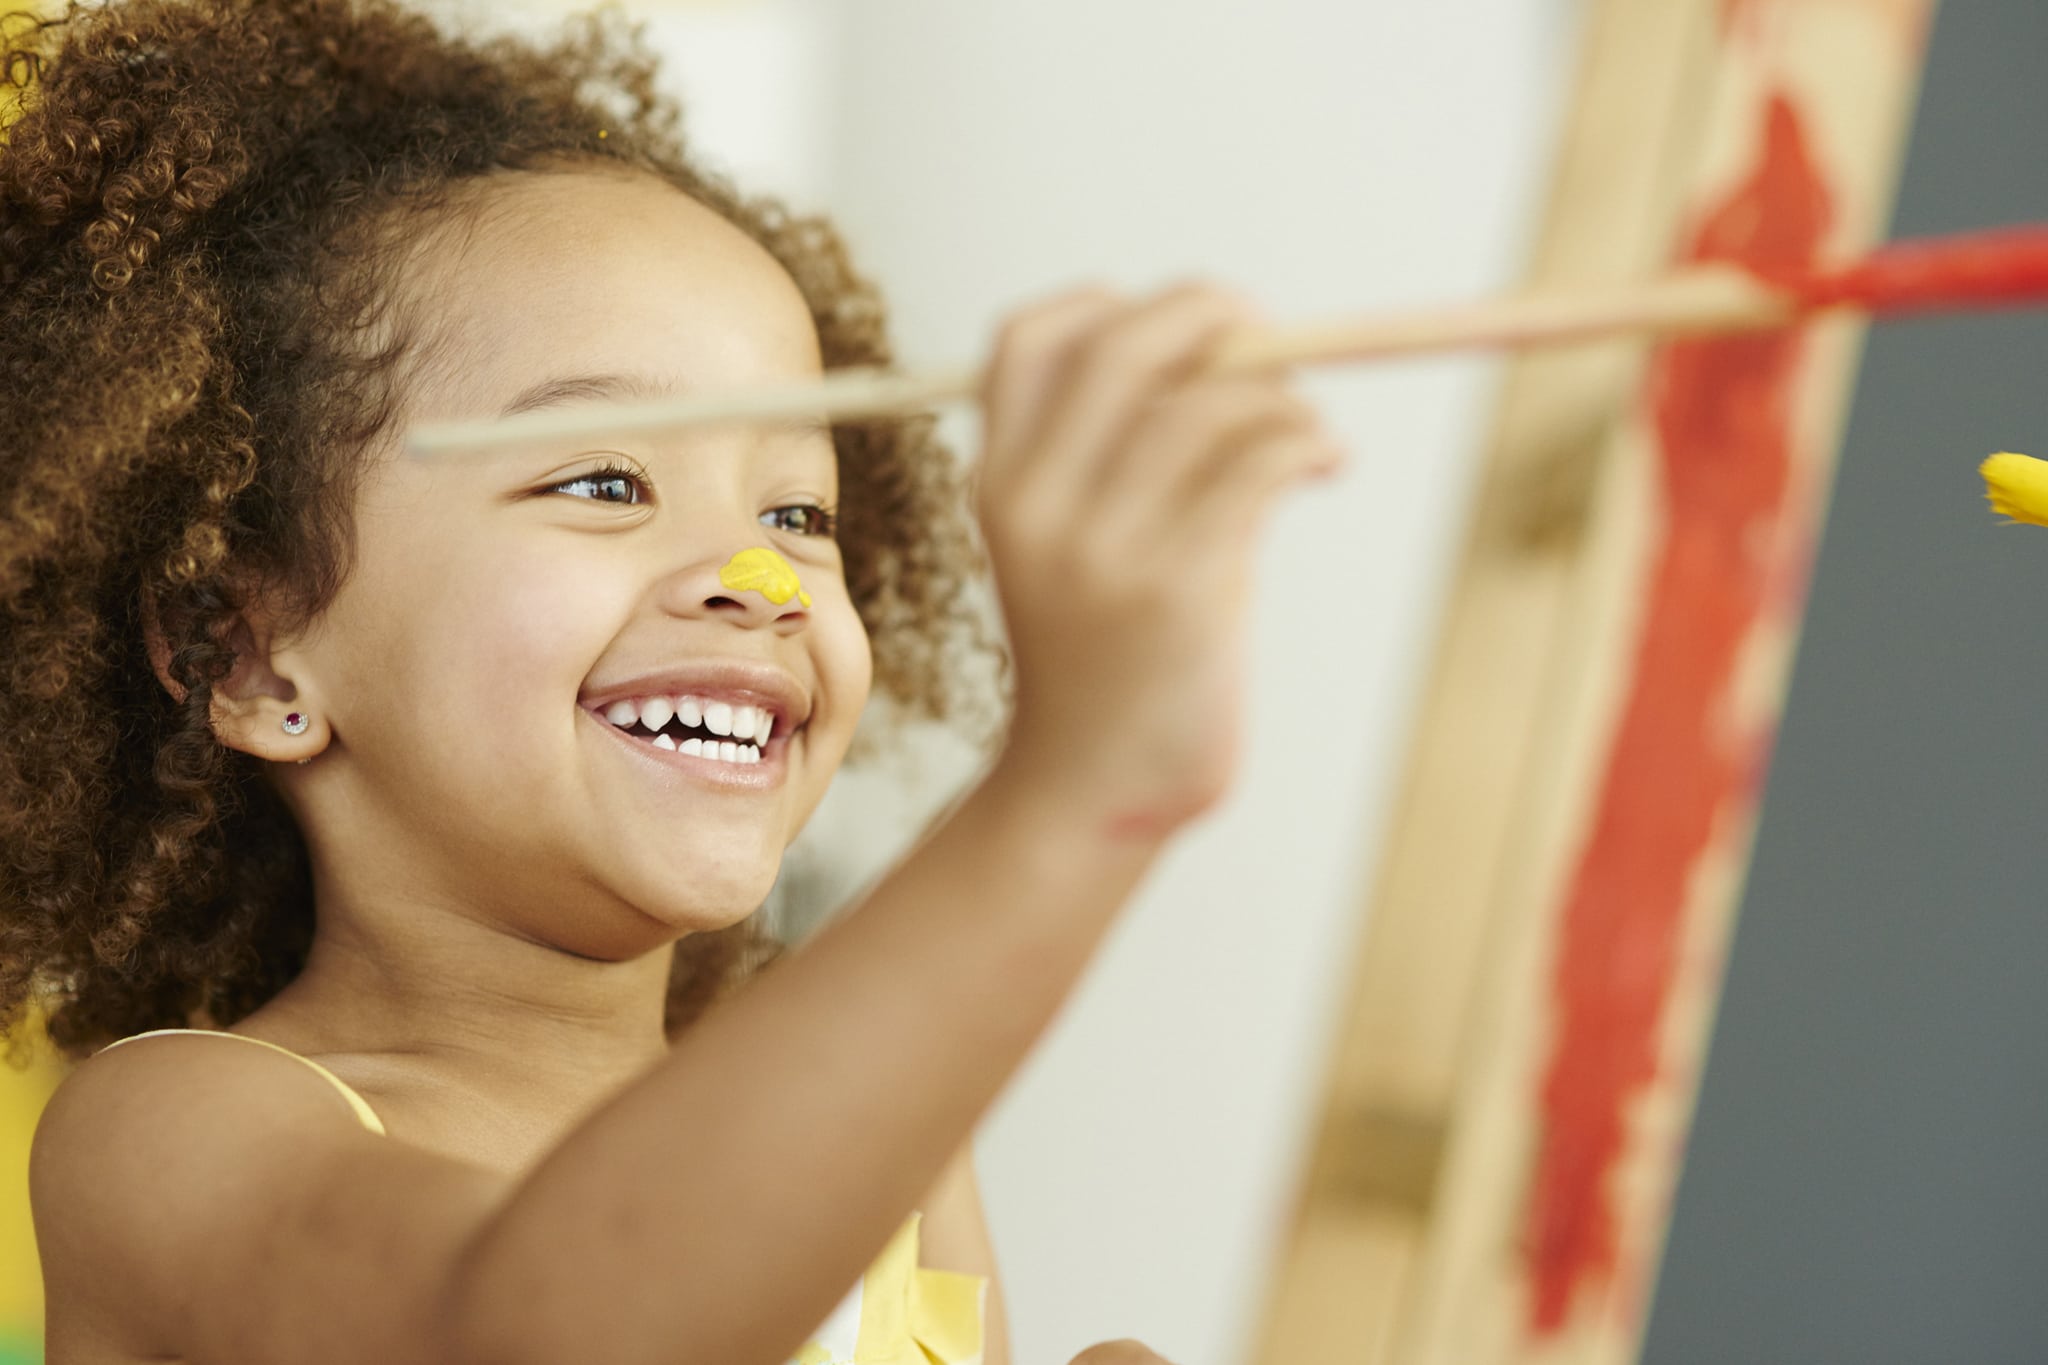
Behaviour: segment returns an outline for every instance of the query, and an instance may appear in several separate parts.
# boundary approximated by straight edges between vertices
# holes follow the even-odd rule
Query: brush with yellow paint
[[[2002,452],[1991,456],[1981,463],[1979,471],[1986,483],[1987,497],[1994,512],[2009,519],[2010,523],[2048,526],[2048,461],[2016,453]]]

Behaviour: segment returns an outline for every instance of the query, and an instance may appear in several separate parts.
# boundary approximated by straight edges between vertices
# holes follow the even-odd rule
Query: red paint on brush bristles
[[[1847,266],[1795,272],[1760,268],[1756,272],[1771,284],[1794,294],[1812,308],[1851,306],[1879,314],[2024,306],[2048,301],[2048,225],[2034,224],[1962,234],[1904,240],[1879,249]]]

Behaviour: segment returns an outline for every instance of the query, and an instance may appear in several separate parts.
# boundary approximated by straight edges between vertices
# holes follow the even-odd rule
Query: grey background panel
[[[2000,527],[1985,507],[1973,466],[1997,448],[2048,456],[2048,313],[1894,323],[1871,333],[1773,771],[1644,1358],[1648,1365],[1736,1362],[2048,1362],[2048,601],[2048,529]],[[1894,227],[1897,236],[2048,218],[2048,1],[1948,0],[1938,20]]]

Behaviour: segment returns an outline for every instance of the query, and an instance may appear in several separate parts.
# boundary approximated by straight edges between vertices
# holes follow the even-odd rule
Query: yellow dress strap
[[[110,1048],[135,1039],[165,1034],[195,1034],[235,1039],[259,1045],[300,1061],[324,1077],[338,1089],[366,1128],[380,1135],[387,1134],[384,1125],[367,1102],[354,1090],[324,1066],[287,1048],[257,1038],[215,1030],[180,1028],[165,1028],[132,1035],[106,1045]]]
[[[795,1357],[792,1365],[982,1365],[986,1277],[919,1267],[921,1214],[913,1214],[899,1230],[852,1294]]]

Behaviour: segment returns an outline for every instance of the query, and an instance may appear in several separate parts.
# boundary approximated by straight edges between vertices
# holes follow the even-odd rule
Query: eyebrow
[[[497,415],[501,418],[580,401],[647,401],[669,397],[689,389],[687,384],[661,380],[647,374],[616,373],[562,376],[542,381],[520,391]],[[823,417],[798,416],[760,424],[772,431],[788,434],[831,433],[831,423]]]
[[[650,399],[674,392],[675,388],[645,375],[615,374],[557,376],[530,386],[519,393],[497,415],[505,417],[585,399]]]

